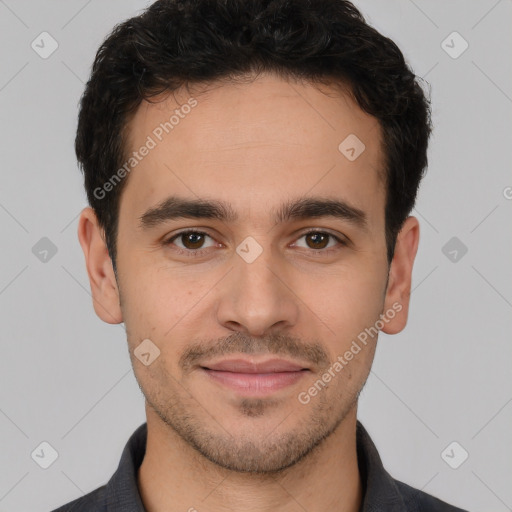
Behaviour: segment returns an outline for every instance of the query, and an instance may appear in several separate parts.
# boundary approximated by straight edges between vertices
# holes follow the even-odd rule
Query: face
[[[183,90],[155,104],[143,102],[130,123],[127,146],[141,157],[132,168],[121,197],[117,245],[117,283],[92,210],[83,210],[78,233],[86,256],[97,313],[108,323],[124,321],[135,375],[152,413],[191,447],[216,464],[236,471],[275,472],[295,464],[338,428],[355,406],[373,360],[378,328],[392,334],[405,326],[412,265],[417,246],[418,226],[411,216],[402,230],[390,270],[386,257],[382,136],[377,120],[362,112],[346,92],[287,81],[264,74],[250,83],[210,86],[208,90]],[[139,360],[137,348],[146,355]]]

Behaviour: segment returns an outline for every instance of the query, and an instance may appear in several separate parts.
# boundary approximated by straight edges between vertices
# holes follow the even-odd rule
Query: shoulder
[[[363,510],[370,512],[392,511],[397,512],[467,512],[430,495],[405,483],[395,479],[385,469],[377,449],[370,436],[362,424],[357,420],[356,437],[359,470],[365,490],[365,494]]]
[[[144,509],[138,489],[137,480],[137,472],[144,458],[147,435],[147,424],[145,423],[136,429],[124,447],[120,461],[116,470],[108,482],[85,495],[54,510],[51,512],[108,512],[120,511],[127,512],[143,512]]]
[[[395,483],[403,499],[408,511],[413,512],[468,512],[449,504],[422,491],[412,487],[395,479]]]
[[[95,490],[56,509],[51,512],[104,512],[107,510],[105,497],[106,485],[103,485]]]

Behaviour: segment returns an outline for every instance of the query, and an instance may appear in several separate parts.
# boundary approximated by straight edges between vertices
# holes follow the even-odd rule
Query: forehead
[[[135,212],[140,212],[173,194],[198,198],[211,197],[225,201],[248,211],[250,205],[261,204],[261,216],[269,206],[280,205],[282,196],[291,197],[307,195],[310,191],[316,195],[341,196],[362,209],[375,210],[377,215],[383,215],[384,200],[383,159],[380,127],[376,119],[362,111],[348,93],[342,89],[288,81],[269,74],[265,74],[251,81],[210,84],[206,87],[189,87],[161,97],[157,102],[143,101],[128,125],[126,145],[128,159],[133,151],[138,153],[137,160],[131,168],[121,202]]]

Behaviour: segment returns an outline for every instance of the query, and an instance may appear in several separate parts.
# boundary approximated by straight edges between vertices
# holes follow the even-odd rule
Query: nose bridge
[[[293,295],[286,284],[286,275],[279,276],[284,268],[268,244],[263,246],[249,237],[238,246],[234,261],[233,271],[229,273],[229,283],[222,294],[218,311],[218,321],[231,329],[242,329],[253,335],[260,335],[273,328],[278,324],[283,328],[297,322],[298,307]]]

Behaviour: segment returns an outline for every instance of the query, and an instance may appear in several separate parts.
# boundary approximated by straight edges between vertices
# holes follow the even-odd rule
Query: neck
[[[244,510],[248,512],[302,512],[306,510],[336,510],[340,512],[359,512],[362,500],[362,485],[357,462],[356,439],[356,406],[350,411],[336,430],[301,461],[278,474],[264,475],[234,472],[221,467],[206,459],[180,437],[156,415],[154,411],[146,404],[148,432],[145,457],[138,471],[138,484],[141,497],[147,512],[202,511],[206,510],[218,512]]]

